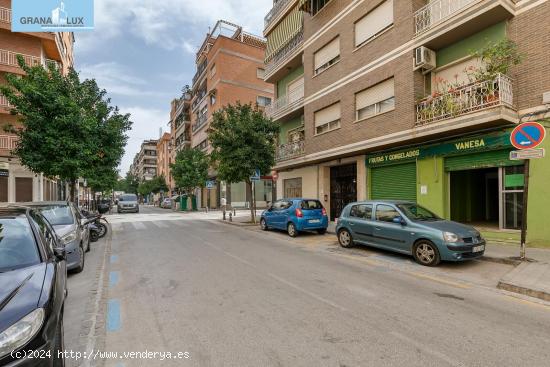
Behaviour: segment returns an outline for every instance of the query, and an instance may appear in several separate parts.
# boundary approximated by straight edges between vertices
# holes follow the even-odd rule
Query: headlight
[[[62,243],[66,245],[73,241],[77,238],[77,234],[76,230],[67,234],[61,238]]]
[[[44,320],[44,310],[39,308],[30,313],[16,323],[0,334],[0,358],[1,358],[10,353],[19,349],[29,342],[38,332],[41,328]]]
[[[459,238],[456,234],[449,232],[443,232],[443,237],[446,242],[452,242],[450,243],[458,242]]]

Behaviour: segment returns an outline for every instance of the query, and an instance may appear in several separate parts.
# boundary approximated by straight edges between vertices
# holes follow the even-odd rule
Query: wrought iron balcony
[[[207,115],[206,113],[199,116],[195,124],[193,125],[192,130],[194,132],[200,129],[200,128],[206,124],[207,120]]]
[[[12,106],[8,101],[8,100],[4,95],[0,94],[0,107],[7,108],[13,107]]]
[[[480,0],[436,0],[430,2],[415,12],[414,16],[415,30],[415,34],[416,36],[428,30],[438,24],[452,17],[460,12],[469,5]]]
[[[193,78],[193,87],[194,87],[199,79],[202,75],[206,69],[207,65],[207,61],[206,59],[197,67],[197,71]]]
[[[7,23],[11,23],[12,16],[12,12],[11,9],[3,7],[0,7],[0,22]]]
[[[291,142],[284,144],[278,146],[276,153],[276,161],[282,161],[287,160],[301,156],[305,154],[305,140],[299,140],[297,141]]]
[[[15,149],[17,147],[17,143],[19,138],[15,135],[11,135],[4,134],[0,135],[0,149],[11,150]]]
[[[265,111],[267,116],[271,118],[276,119],[280,118],[289,113],[303,106],[304,102],[304,86],[303,81],[300,86],[290,93],[277,99],[270,105],[266,107]]]
[[[472,83],[456,88],[451,89],[444,93],[435,93],[419,102],[416,107],[416,125],[422,125],[457,117],[467,114],[499,106],[505,106],[513,109],[513,84],[512,79],[505,75],[500,74],[493,80],[480,81]]]
[[[264,26],[267,30],[268,27],[271,23],[289,3],[296,1],[294,0],[278,0],[273,6],[266,16],[264,18]]]
[[[266,77],[270,75],[285,64],[289,57],[302,47],[304,39],[304,35],[303,30],[298,33],[280,50],[271,58],[267,64],[265,73]]]

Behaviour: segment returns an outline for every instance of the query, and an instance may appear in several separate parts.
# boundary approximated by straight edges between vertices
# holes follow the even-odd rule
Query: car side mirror
[[[399,216],[398,216],[394,218],[393,218],[392,222],[398,224],[403,225],[401,226],[405,226],[407,223],[403,217]]]
[[[55,256],[59,261],[66,260],[66,252],[65,248],[61,247],[57,247],[55,248],[54,249],[54,254]]]

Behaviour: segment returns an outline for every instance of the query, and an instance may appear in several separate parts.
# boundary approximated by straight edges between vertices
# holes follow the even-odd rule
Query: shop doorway
[[[458,171],[454,171],[450,173],[451,220],[483,227],[499,228],[499,187],[498,168],[488,168],[484,169],[477,169]]]
[[[346,204],[357,201],[357,166],[354,162],[354,164],[332,167],[330,169],[330,219],[333,221],[339,217]]]

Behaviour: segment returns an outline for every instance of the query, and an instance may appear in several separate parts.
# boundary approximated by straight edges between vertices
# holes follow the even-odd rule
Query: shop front
[[[403,150],[378,153],[367,156],[366,162],[368,169],[368,193],[370,199],[393,199],[414,201],[427,207],[445,218],[486,228],[515,230],[520,228],[523,208],[523,161],[509,160],[510,151],[514,149],[509,142],[510,130],[503,130],[480,135],[473,135],[429,145],[413,147]]]

